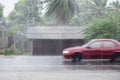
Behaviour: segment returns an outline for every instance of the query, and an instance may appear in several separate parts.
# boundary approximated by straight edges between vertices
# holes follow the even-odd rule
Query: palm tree
[[[74,0],[51,0],[47,2],[47,13],[46,11],[47,16],[51,16],[52,15],[56,18],[57,22],[57,25],[67,25],[68,24],[70,19],[74,16],[75,13],[76,15],[78,7],[76,1]]]
[[[119,0],[115,0],[117,1],[112,1],[114,2],[110,3],[112,9],[119,11],[120,11],[120,1]]]
[[[120,14],[119,16],[120,12],[120,1],[119,0],[115,0],[117,1],[112,1],[114,2],[110,3],[110,8],[109,15],[108,15],[111,20],[117,25],[113,27],[116,27],[116,32],[115,30],[116,34],[116,39],[120,40],[119,39],[120,31]]]
[[[107,6],[107,1],[109,0],[93,0],[91,1],[87,1],[87,4],[89,5],[87,5],[90,9],[94,16],[95,15],[97,17],[99,17],[105,14],[105,10]]]
[[[113,20],[114,22],[118,22],[119,24],[120,20],[120,14],[119,16],[120,12],[120,1],[118,0],[111,2],[109,7],[109,11],[107,15],[107,16]]]

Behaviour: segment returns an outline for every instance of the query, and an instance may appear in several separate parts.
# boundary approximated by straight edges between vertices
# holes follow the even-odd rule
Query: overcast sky
[[[7,16],[12,9],[14,8],[14,4],[20,0],[0,0],[0,4],[1,2],[4,6],[4,16]],[[110,2],[114,1],[116,0],[107,0]]]
[[[4,16],[7,16],[12,9],[14,8],[14,4],[19,1],[17,0],[0,0],[0,4],[1,2],[4,6]]]

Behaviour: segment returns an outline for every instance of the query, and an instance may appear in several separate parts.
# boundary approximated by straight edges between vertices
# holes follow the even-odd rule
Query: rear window
[[[104,48],[112,48],[118,46],[114,43],[109,41],[105,41],[103,45]]]

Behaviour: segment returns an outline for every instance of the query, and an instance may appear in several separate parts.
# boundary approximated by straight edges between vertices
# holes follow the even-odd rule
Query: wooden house
[[[27,38],[31,40],[32,55],[59,55],[61,54],[63,49],[69,47],[75,46],[79,46],[83,44],[84,40],[83,41],[84,35],[83,36],[82,31],[84,27],[80,26],[35,26],[33,27],[28,27]]]

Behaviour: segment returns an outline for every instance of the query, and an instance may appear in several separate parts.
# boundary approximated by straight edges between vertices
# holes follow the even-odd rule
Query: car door
[[[113,53],[117,46],[118,45],[111,41],[104,41],[103,47],[102,50],[102,55],[103,59],[110,59]]]
[[[87,46],[85,51],[87,58],[92,59],[97,59],[101,58],[101,54],[102,52],[101,48],[102,46],[102,42],[100,41],[96,41],[94,42],[93,42],[89,45]]]

